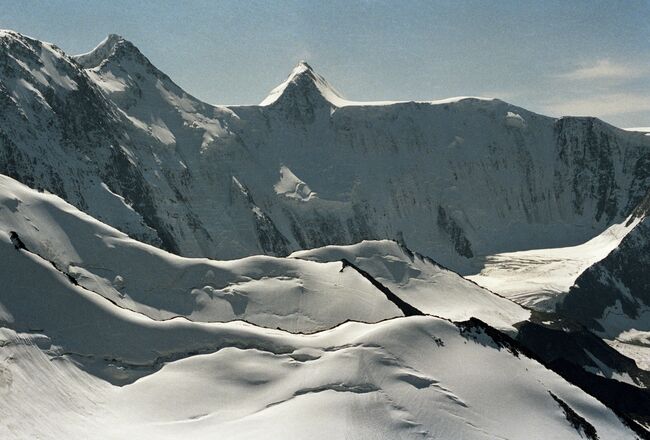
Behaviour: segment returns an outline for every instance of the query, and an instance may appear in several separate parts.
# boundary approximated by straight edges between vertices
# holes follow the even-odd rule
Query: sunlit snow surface
[[[535,309],[553,311],[555,305],[574,283],[578,276],[590,266],[606,257],[638,223],[639,218],[631,221],[613,225],[599,235],[585,243],[570,247],[532,250],[498,254],[485,257],[484,268],[476,275],[472,275],[467,278],[488,289],[511,299],[518,303]]]
[[[455,326],[435,318],[402,318],[375,325],[349,324],[313,337],[297,336],[275,331],[264,331],[236,323],[210,326],[216,340],[226,334],[234,340],[255,339],[251,348],[229,348],[168,363],[158,371],[120,388],[77,369],[68,356],[55,358],[32,343],[48,346],[48,339],[2,330],[3,354],[15,360],[2,363],[3,404],[0,408],[2,438],[180,438],[214,438],[216,432],[220,438],[386,438],[455,438],[478,439],[583,438],[567,421],[548,391],[550,390],[595,425],[601,438],[633,438],[609,410],[538,364],[496,349],[483,335],[461,336]],[[83,328],[89,334],[102,330],[98,325]],[[124,335],[123,345],[136,344]]]
[[[268,106],[274,104],[283,94],[289,85],[293,85],[302,80],[302,75],[307,75],[315,85],[322,96],[331,104],[336,107],[359,106],[381,106],[407,103],[405,101],[354,101],[343,98],[339,92],[324,78],[320,75],[314,72],[310,65],[304,61],[300,61],[294,68],[286,80],[271,91],[267,97],[258,105],[263,106]],[[454,97],[431,101],[409,101],[412,102],[435,104],[444,104],[456,102],[465,99],[492,100],[492,98],[474,97],[463,96],[461,97]]]
[[[394,242],[388,241],[365,241],[359,244],[348,246],[329,246],[317,249],[295,252],[291,257],[323,262],[336,261],[343,259],[349,260],[362,269],[372,274],[380,282],[392,290],[405,301],[426,313],[443,317],[457,321],[461,321],[476,317],[495,327],[508,332],[513,330],[512,324],[529,319],[530,312],[510,300],[498,296],[465,279],[425,257],[411,253]]]
[[[435,308],[447,293],[450,303],[439,311],[457,319],[473,313],[453,308],[455,295],[477,302],[477,313],[487,320],[503,300],[421,257],[412,255],[393,242],[365,242],[356,246],[323,248],[289,258],[254,257],[228,262],[181,258],[139,243],[70,206],[57,197],[32,190],[7,177],[0,178],[0,259],[3,263],[2,282],[7,288],[0,297],[0,438],[214,438],[217,432],[219,438],[454,438],[477,439],[582,438],[550,394],[549,390],[595,426],[601,438],[635,438],[608,408],[540,365],[499,345],[479,328],[460,329],[449,321],[429,316],[400,318],[400,312],[358,272],[337,262],[306,261],[344,257],[370,270],[377,270],[383,280],[421,307]],[[260,325],[281,325],[292,330],[322,330],[314,334],[302,335],[236,321],[220,323],[193,322],[183,317],[169,318],[159,304],[178,307],[197,296],[193,290],[205,283],[224,283],[232,277],[245,279],[239,295],[249,300],[241,315],[252,321],[248,309],[265,311],[267,318]],[[505,326],[528,315],[513,304],[492,318]],[[16,250],[9,238],[9,230],[17,231],[30,251]],[[318,317],[346,317],[374,323],[318,321]],[[433,279],[431,301],[420,290],[430,274]],[[222,320],[237,318],[210,308],[211,318]],[[257,288],[247,291],[245,277],[256,278]],[[81,285],[75,286],[62,270],[78,278]]]
[[[143,244],[79,211],[56,196],[36,192],[5,176],[0,175],[0,227],[5,231],[16,231],[29,248],[75,278],[79,284],[101,295],[117,304],[158,320],[181,316],[197,321],[228,321],[240,319],[263,326],[301,332],[312,332],[329,328],[348,320],[375,322],[402,315],[398,308],[377,291],[368,280],[349,267],[343,271],[341,262],[322,263],[265,256],[255,256],[233,261],[219,261],[178,257],[151,246]]]
[[[629,128],[625,128],[625,130],[630,131],[636,132],[640,132],[645,133],[646,136],[650,136],[650,127],[633,127]]]
[[[634,437],[608,408],[534,361],[491,338],[477,326],[469,328],[452,323],[474,317],[513,335],[516,323],[529,317],[530,312],[392,241],[381,240],[295,252],[290,259],[256,255],[228,261],[179,257],[132,238],[161,246],[163,232],[183,255],[235,258],[260,253],[279,255],[325,243],[353,243],[370,236],[398,238],[467,274],[476,268],[480,255],[583,241],[603,231],[610,223],[592,216],[600,195],[589,189],[603,168],[584,169],[578,164],[587,131],[617,144],[612,172],[621,191],[615,194],[616,219],[634,194],[630,175],[621,166],[636,164],[649,139],[584,118],[551,119],[494,99],[454,98],[440,101],[360,103],[346,100],[304,62],[260,106],[218,107],[194,99],[153,66],[131,43],[113,34],[91,52],[73,59],[52,45],[1,30],[6,77],[2,81],[7,127],[17,130],[7,151],[17,154],[15,172],[38,187],[57,191],[95,218],[55,196],[29,188],[6,176],[0,177],[0,438],[314,438],[565,439],[585,437],[570,422],[551,392],[596,429],[600,439]],[[532,258],[542,285],[560,291],[586,262],[602,257],[615,240],[606,238],[585,248]],[[430,316],[406,316],[386,292],[393,294]],[[620,340],[640,341],[646,336],[622,329]],[[578,149],[559,161],[553,147]],[[578,173],[577,187],[565,186]],[[562,259],[571,270],[553,264]]]
[[[627,330],[619,334],[614,340],[606,340],[610,345],[623,354],[635,360],[638,366],[643,369],[650,371],[650,332],[643,332],[635,330]]]

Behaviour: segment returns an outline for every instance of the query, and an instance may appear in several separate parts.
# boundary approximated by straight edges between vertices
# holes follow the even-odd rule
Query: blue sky
[[[428,100],[460,95],[494,96],[541,113],[557,116],[569,114],[594,115],[620,126],[650,126],[650,1],[385,1],[377,0],[355,1],[155,1],[16,1],[0,0],[0,26],[54,43],[72,55],[90,50],[109,33],[117,33],[132,41],[156,65],[190,93],[213,104],[247,104],[260,102],[273,87],[283,81],[295,63],[304,58],[347,98],[357,100]]]

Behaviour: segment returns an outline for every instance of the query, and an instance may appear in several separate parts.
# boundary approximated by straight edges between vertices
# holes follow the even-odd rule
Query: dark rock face
[[[541,362],[570,382],[578,386],[614,410],[620,418],[642,438],[648,438],[648,431],[643,427],[650,418],[650,392],[647,387],[650,383],[650,373],[637,367],[634,361],[622,355],[584,327],[569,320],[552,315],[534,313],[530,321],[523,322],[517,325],[518,329],[517,342]],[[611,376],[611,372],[627,374],[639,387],[605,376]],[[571,411],[565,408],[568,421],[572,418]],[[584,430],[585,435],[591,431]]]
[[[650,219],[645,219],[640,222],[606,258],[590,267],[579,277],[569,293],[558,306],[558,312],[566,315],[597,331],[607,331],[596,321],[605,318],[604,314],[608,308],[612,308],[620,304],[620,310],[616,313],[621,313],[632,319],[638,318],[640,311],[646,309],[650,303],[650,273],[648,269],[650,265]],[[637,330],[650,330],[649,323],[638,322]]]
[[[425,314],[415,307],[401,299],[401,298],[389,289],[379,282],[367,272],[354,265],[349,261],[343,258],[341,271],[342,271],[349,267],[358,272],[385,295],[387,299],[393,303],[405,316],[422,316]]]
[[[650,372],[640,369],[633,360],[628,358],[612,348],[601,339],[583,327],[564,320],[548,316],[538,317],[534,315],[531,321],[523,322],[517,325],[519,332],[517,336],[517,341],[541,358],[544,362],[548,364],[561,360],[571,363],[591,372],[599,372],[604,375],[610,372],[627,373],[639,386],[646,387],[650,385]]]
[[[260,252],[271,255],[285,255],[289,254],[289,242],[278,229],[271,218],[256,204],[248,188],[233,176],[231,188],[231,206],[241,205],[247,210],[253,214],[250,226],[255,232],[256,237],[260,247]]]
[[[578,414],[565,402],[549,391],[549,393],[556,402],[557,402],[564,412],[567,419],[572,426],[579,432],[585,435],[585,437],[591,440],[599,440],[596,429],[585,419]]]
[[[607,362],[607,359],[617,359],[618,365],[634,362],[622,356],[612,349],[605,348],[603,341],[597,342],[595,336],[591,337],[579,330],[558,330],[533,322],[523,322],[519,330],[524,332],[515,340],[475,318],[456,324],[463,335],[480,343],[475,334],[486,333],[496,346],[507,350],[516,356],[523,355],[536,360],[594,397],[613,410],[621,420],[641,438],[650,438],[650,434],[645,427],[650,420],[650,390],[641,388],[589,372],[580,363],[580,353],[585,349],[591,349]],[[590,425],[581,423],[581,418],[575,418],[576,412],[556,399],[564,411],[568,421],[577,429],[582,431],[589,438],[597,435]],[[566,352],[561,353],[554,347],[555,343],[565,348]],[[649,378],[647,372],[639,370],[645,381]],[[563,327],[573,325],[564,321],[557,323]],[[585,340],[588,341],[585,348],[577,345]],[[551,340],[547,341],[548,336]]]
[[[179,248],[168,226],[158,216],[155,200],[150,187],[146,182],[139,169],[135,167],[123,150],[114,147],[110,149],[109,167],[101,172],[104,181],[114,188],[119,188],[121,194],[134,210],[140,214],[146,224],[156,231],[162,248],[171,252],[178,252]]]
[[[163,244],[171,250],[176,249],[165,228],[155,217],[154,202],[134,163],[126,158],[120,147],[128,138],[114,105],[106,99],[79,66],[56,47],[14,33],[0,39],[0,62],[8,74],[2,78],[1,100],[7,105],[0,105],[0,171],[36,189],[50,191],[98,218],[103,217],[100,205],[89,193],[89,188],[103,180],[119,194],[135,204],[142,217],[142,229],[129,230],[128,224],[116,225],[137,237],[158,245]]]
[[[617,194],[620,190],[616,177],[615,165],[613,158],[622,153],[616,138],[611,135],[599,121],[591,118],[563,118],[556,123],[558,157],[562,168],[566,170],[566,175],[570,176],[571,185],[568,189],[562,182],[556,181],[558,195],[565,191],[572,191],[574,206],[577,212],[583,212],[589,199],[595,202],[595,218],[598,222],[602,217],[608,222],[613,221],[620,209]]]
[[[548,366],[554,371],[570,382],[592,395],[609,407],[641,438],[646,439],[650,438],[650,434],[645,427],[650,421],[650,392],[646,389],[641,389],[631,385],[586,372],[582,368],[562,359],[553,362]]]
[[[457,253],[462,256],[467,258],[471,258],[474,256],[471,248],[471,244],[465,236],[462,228],[458,225],[454,219],[448,216],[445,210],[442,206],[439,206],[438,211],[437,224],[449,237]]]
[[[10,239],[16,250],[26,250],[26,247],[18,235],[15,231],[10,231]]]

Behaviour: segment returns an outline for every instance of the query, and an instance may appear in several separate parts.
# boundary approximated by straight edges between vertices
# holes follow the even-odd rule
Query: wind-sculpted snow
[[[177,319],[161,322],[124,309],[75,285],[45,261],[25,250],[18,250],[3,236],[0,240],[0,256],[5,264],[2,279],[13,287],[1,297],[2,345],[3,357],[0,361],[1,433],[3,438],[39,437],[150,438],[212,438],[217,431],[221,438],[281,438],[291,435],[333,439],[360,436],[366,438],[581,438],[581,433],[566,419],[549,390],[594,427],[601,438],[635,438],[610,410],[531,359],[515,355],[478,328],[459,328],[450,322],[431,317],[399,318],[376,324],[348,323],[314,335],[296,335],[240,322],[206,324]],[[39,399],[32,399],[36,388]]]
[[[367,241],[349,246],[329,246],[317,249],[296,252],[290,257],[321,262],[330,262],[345,259],[350,261],[367,272],[405,301],[423,312],[457,321],[462,321],[476,317],[497,328],[507,331],[514,331],[513,324],[526,320],[531,316],[529,311],[514,303],[468,281],[451,271],[440,266],[430,259],[411,252],[392,241]]]
[[[301,332],[310,332],[330,328],[347,320],[374,322],[402,315],[399,309],[385,298],[383,293],[352,268],[345,267],[341,261],[348,260],[371,275],[406,302],[426,313],[457,321],[477,317],[498,328],[514,332],[513,324],[527,319],[530,313],[509,300],[499,297],[425,258],[414,254],[391,241],[364,242],[357,245],[341,247],[332,246],[294,253],[290,259],[260,256],[230,261],[181,258],[130,239],[122,233],[93,219],[55,196],[38,193],[5,176],[0,176],[0,229],[16,232],[29,250],[54,263],[83,287],[98,293],[123,307],[143,313],[155,319],[168,319],[175,316],[184,316],[195,321],[227,321],[241,319],[263,326]]]
[[[304,62],[258,106],[211,106],[187,94],[123,37],[111,35],[88,54],[70,57],[55,46],[7,30],[0,35],[0,287],[0,438],[458,438],[475,439],[584,438],[635,438],[621,419],[640,432],[648,414],[615,394],[624,389],[642,403],[646,392],[633,386],[646,378],[629,359],[615,355],[592,333],[568,335],[563,318],[546,324],[524,308],[453,273],[477,273],[504,254],[574,246],[572,255],[588,248],[555,283],[569,286],[569,279],[619,245],[600,265],[613,275],[610,258],[622,249],[639,249],[648,232],[636,223],[647,211],[650,137],[623,131],[591,118],[547,118],[495,99],[459,98],[437,101],[362,103],[347,100]],[[571,350],[565,357],[544,347],[551,330],[554,343]],[[626,276],[606,288],[634,288]],[[551,367],[587,391],[574,387],[546,367]],[[490,276],[485,285],[509,278]],[[586,271],[574,288],[583,288]],[[604,239],[616,228],[616,240]]]
[[[631,213],[647,191],[649,138],[640,133],[622,131],[591,118],[547,118],[495,99],[463,98],[436,101],[373,103],[347,101],[307,64],[301,63],[263,105],[222,107],[205,104],[183,91],[146,59],[133,44],[114,34],[88,54],[72,58],[46,44],[6,31],[2,37],[5,74],[1,82],[0,171],[25,183],[54,192],[94,216],[142,240],[186,256],[233,258],[257,254],[286,255],[293,250],[359,242],[364,239],[400,239],[412,248],[461,273],[477,273],[485,256],[506,252],[574,245],[587,241]],[[76,91],[65,87],[64,75],[76,84]],[[54,79],[43,83],[37,72]]]
[[[0,232],[8,236],[16,249],[23,249],[51,264],[70,282],[105,298],[118,306],[158,320],[184,317],[197,322],[221,322],[243,320],[270,328],[278,327],[293,332],[309,333],[334,327],[348,320],[374,322],[398,316],[428,314],[461,322],[474,316],[512,335],[521,322],[529,318],[530,312],[509,301],[481,288],[433,262],[391,241],[365,242],[350,246],[334,246],[299,252],[289,259],[261,256],[229,261],[182,258],[137,241],[79,211],[56,196],[36,192],[5,176],[0,176]],[[597,353],[597,366],[604,365],[602,374],[623,376],[636,373],[623,362],[610,362],[613,354]],[[583,359],[584,355],[579,350],[566,354],[568,359]],[[543,357],[549,353],[544,349],[539,354]],[[595,362],[585,363],[592,368]]]
[[[609,409],[506,343],[498,334],[467,322],[460,327],[435,317],[387,319],[401,314],[395,305],[356,270],[336,262],[327,263],[259,256],[228,262],[181,258],[139,242],[79,211],[56,196],[37,192],[5,176],[0,179],[0,253],[2,285],[9,286],[0,296],[0,320],[3,356],[0,362],[0,387],[5,405],[0,406],[2,438],[58,438],[62,436],[108,438],[138,437],[177,438],[182,436],[211,437],[217,429],[222,438],[280,438],[288,432],[336,438],[355,436],[382,438],[460,437],[467,438],[530,438],[531,433],[560,438],[580,438],[584,426],[592,426],[603,437],[634,438]],[[464,296],[465,306],[489,317],[490,305],[498,323],[504,322],[497,303],[481,303],[482,296],[506,302],[391,241],[313,250],[296,256],[314,259],[347,258],[372,272],[402,295],[419,303],[459,319],[460,310],[443,306],[442,297],[428,303],[413,282],[430,276],[449,292]],[[226,323],[193,322],[181,317],[170,318],[161,303],[178,307],[203,305],[202,313],[225,320],[237,318],[196,300],[196,291],[187,288],[200,277],[213,284],[240,277],[226,308],[234,313],[238,301],[245,301],[240,316],[263,325],[308,331],[333,327],[313,335],[297,335],[237,321]],[[588,423],[574,427],[553,395]],[[376,324],[346,323],[337,326],[346,316]],[[290,285],[295,282],[301,285],[298,297]],[[37,390],[40,397],[35,401],[29,397]],[[285,308],[296,308],[300,313],[290,314]],[[252,313],[249,308],[271,312]]]
[[[348,320],[375,322],[402,315],[399,309],[366,279],[352,269],[343,267],[341,262],[321,263],[264,256],[249,257],[241,260],[221,261],[183,258],[141,243],[77,210],[56,196],[38,193],[7,177],[0,175],[0,234],[8,235],[13,230],[29,251],[53,263],[81,286],[103,296],[117,305],[159,320],[180,316],[196,321],[229,321],[241,319],[262,326],[298,332],[312,332],[330,328]]]

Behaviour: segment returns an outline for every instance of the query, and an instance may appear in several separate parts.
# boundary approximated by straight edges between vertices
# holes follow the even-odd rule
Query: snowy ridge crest
[[[101,66],[104,62],[121,54],[130,54],[145,61],[148,61],[135,45],[118,34],[109,34],[102,42],[89,52],[71,57],[85,69],[92,69]]]
[[[319,74],[305,61],[300,61],[294,68],[288,78],[282,83],[273,89],[270,93],[259,105],[263,107],[275,105],[285,101],[295,103],[306,99],[311,105],[323,102],[332,107],[339,108],[353,106],[359,107],[372,106],[385,106],[399,104],[428,104],[435,105],[456,103],[462,101],[491,102],[500,102],[499,100],[491,97],[470,96],[460,96],[436,100],[400,101],[389,100],[383,101],[355,101],[344,98],[341,93],[332,86],[324,77]]]
[[[9,32],[0,36],[0,132],[0,283],[9,286],[0,296],[0,390],[1,438],[86,438],[91,431],[109,438],[211,438],[215,431],[228,438],[283,438],[289,432],[313,438],[565,438],[635,438],[610,408],[645,424],[650,418],[650,404],[638,404],[641,414],[629,411],[629,396],[643,377],[632,360],[616,355],[600,338],[572,331],[550,313],[538,314],[469,281],[420,254],[466,274],[479,270],[483,257],[533,249],[567,248],[624,221],[647,193],[650,171],[645,167],[650,138],[585,118],[555,120],[502,102],[457,98],[432,102],[348,102],[304,61],[260,106],[214,107],[188,95],[124,38],[111,34],[94,51],[72,58],[50,44]],[[557,351],[547,348],[550,336],[576,376],[550,364]],[[502,331],[540,357],[517,356]],[[587,378],[590,390],[568,383]],[[640,249],[631,254],[630,262],[650,253]],[[588,395],[606,389],[606,401]]]

